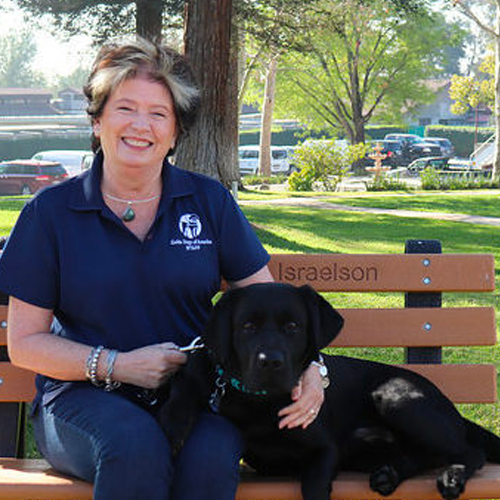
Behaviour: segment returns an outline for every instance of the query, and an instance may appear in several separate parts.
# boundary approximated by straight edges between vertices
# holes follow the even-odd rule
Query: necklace
[[[161,194],[146,199],[138,200],[127,200],[115,197],[107,193],[103,193],[105,197],[106,197],[114,201],[127,204],[127,207],[120,218],[125,222],[130,222],[134,220],[136,215],[132,207],[132,204],[148,203],[155,200],[160,198]]]

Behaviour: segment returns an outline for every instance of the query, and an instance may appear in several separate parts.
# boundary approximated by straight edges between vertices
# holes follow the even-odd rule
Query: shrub
[[[500,180],[484,176],[468,177],[465,173],[461,176],[446,176],[432,168],[427,168],[421,173],[422,189],[427,190],[458,190],[481,189],[498,189],[500,186]]]
[[[398,178],[389,177],[384,174],[381,175],[377,176],[372,180],[365,183],[367,191],[410,191],[414,189],[402,180]]]
[[[280,184],[285,183],[288,177],[285,175],[273,175],[269,177],[257,175],[250,175],[246,176],[242,176],[241,179],[243,185],[249,185],[247,186],[262,184]]]
[[[364,144],[359,144],[352,146],[345,146],[333,140],[310,141],[301,145],[295,149],[293,154],[294,164],[299,170],[290,176],[288,182],[291,190],[300,191],[313,190],[315,183],[319,183],[324,190],[329,191],[334,191],[346,175],[353,163],[363,158],[366,154],[367,149]]]

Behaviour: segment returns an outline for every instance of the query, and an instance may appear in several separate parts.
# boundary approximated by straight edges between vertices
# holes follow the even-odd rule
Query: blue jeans
[[[66,391],[44,407],[40,405],[33,416],[33,426],[38,449],[55,469],[94,483],[94,500],[233,500],[239,480],[239,459],[243,445],[240,433],[231,423],[222,417],[207,412],[202,415],[175,461],[171,455],[169,443],[154,416],[139,406],[117,393],[107,393],[100,389],[85,384]]]

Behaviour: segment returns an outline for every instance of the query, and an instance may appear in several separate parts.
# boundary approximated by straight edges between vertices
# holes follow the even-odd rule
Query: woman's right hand
[[[149,389],[155,389],[159,387],[176,371],[187,361],[187,355],[178,350],[176,345],[170,342],[165,343],[155,344],[140,348],[127,352],[119,352],[115,362],[113,373],[113,380],[135,385],[141,387]]]

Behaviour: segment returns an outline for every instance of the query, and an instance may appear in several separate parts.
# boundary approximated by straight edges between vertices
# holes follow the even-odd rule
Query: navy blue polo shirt
[[[58,323],[56,334],[89,345],[102,345],[124,351],[169,340],[182,346],[201,333],[212,306],[211,299],[220,288],[221,276],[232,282],[248,277],[267,264],[269,257],[231,195],[219,182],[204,176],[182,170],[165,162],[163,170],[163,190],[156,217],[149,232],[143,241],[137,238],[104,202],[100,188],[102,173],[102,155],[97,155],[92,168],[79,176],[43,191],[26,204],[9,238],[0,260],[0,290],[34,305],[53,310]],[[44,384],[38,383],[39,389],[44,390]]]

